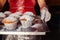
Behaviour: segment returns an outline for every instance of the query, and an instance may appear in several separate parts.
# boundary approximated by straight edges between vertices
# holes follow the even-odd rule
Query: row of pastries
[[[14,31],[12,30],[19,31],[30,31],[28,32],[33,31],[45,31],[44,27],[44,23],[43,22],[40,18],[40,16],[37,16],[35,15],[31,12],[26,12],[23,14],[19,12],[12,13],[8,11],[7,11],[3,13],[1,11],[0,14],[0,20],[4,25],[1,31],[12,31],[10,30]],[[4,19],[1,19],[2,18]]]

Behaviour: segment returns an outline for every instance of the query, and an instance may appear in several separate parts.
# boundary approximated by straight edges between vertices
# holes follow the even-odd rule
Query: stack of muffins
[[[2,28],[3,31],[12,31],[10,30],[15,31],[19,31],[28,32],[32,31],[30,32],[35,31],[45,31],[43,25],[44,27],[43,21],[40,19],[41,18],[35,15],[31,12],[25,12],[22,16],[22,13],[18,12],[12,13],[8,11],[4,12],[5,13],[0,12],[1,17],[0,15],[0,20],[4,25]],[[2,17],[2,15],[3,15],[3,16]]]

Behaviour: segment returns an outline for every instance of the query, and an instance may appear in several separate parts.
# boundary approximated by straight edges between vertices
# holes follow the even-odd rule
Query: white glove
[[[43,7],[40,12],[41,12],[41,19],[45,21],[46,22],[50,20],[51,19],[51,15],[46,7]]]

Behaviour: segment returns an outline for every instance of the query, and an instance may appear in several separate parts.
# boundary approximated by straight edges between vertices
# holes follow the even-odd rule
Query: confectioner
[[[60,1],[58,0],[0,0],[0,40],[57,40],[58,38],[57,34],[58,35],[59,35],[60,29]]]

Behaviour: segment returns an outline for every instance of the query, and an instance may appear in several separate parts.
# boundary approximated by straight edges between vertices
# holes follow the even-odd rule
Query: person
[[[36,0],[8,0],[10,7],[9,11],[10,10],[12,12],[17,12],[17,11],[22,13],[23,15],[24,13],[25,12],[33,12],[36,16],[37,12],[36,14],[34,7],[36,4]],[[37,2],[40,8],[41,15],[41,19],[46,21],[46,22],[50,20],[51,16],[51,15],[48,10],[45,0],[37,0]],[[47,16],[48,15],[50,16]]]
[[[9,10],[9,5],[8,0],[0,0],[0,12],[4,12]]]
[[[1,9],[4,5],[6,1],[7,0],[3,1],[5,0],[0,0],[0,11]]]
[[[12,12],[18,12],[16,11],[21,12],[22,12],[23,15],[25,11],[26,12],[30,12],[29,11],[34,13],[36,16],[37,12],[36,14],[34,7],[36,5],[36,1],[37,2],[40,8],[41,19],[44,20],[45,20],[45,22],[49,21],[51,17],[51,15],[48,10],[48,8],[46,4],[45,0],[0,0],[0,11],[4,12],[4,11],[8,10]],[[7,6],[8,5],[10,6]],[[50,16],[47,16],[48,15]]]
[[[9,6],[10,6],[9,11],[13,13],[16,12],[21,12],[23,14],[26,12],[33,12],[34,15],[38,14],[36,13],[34,7],[36,5],[36,1],[37,2],[40,8],[40,10],[39,10],[41,13],[41,19],[46,22],[50,20],[51,16],[48,10],[45,0],[8,0]],[[7,38],[9,36],[8,34]],[[15,35],[11,36],[14,37],[14,36]],[[9,39],[11,37],[10,35]],[[47,15],[48,15],[48,16],[47,17]],[[23,37],[24,37],[24,36],[23,35]],[[26,36],[25,35],[25,37],[26,37]],[[20,37],[19,36],[19,38],[20,38]],[[11,40],[12,40],[12,39],[11,38]]]

